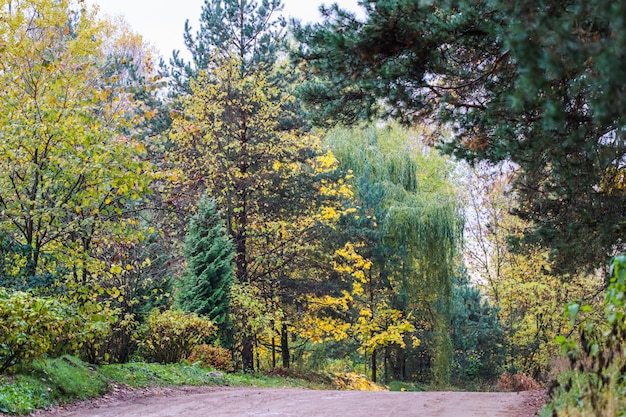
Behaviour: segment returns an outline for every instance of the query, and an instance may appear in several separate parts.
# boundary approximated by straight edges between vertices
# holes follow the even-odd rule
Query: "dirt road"
[[[113,398],[83,403],[36,414],[40,417],[213,417],[361,417],[365,416],[380,417],[527,417],[534,416],[543,398],[543,392],[497,393],[434,392],[425,393],[346,391],[316,391],[300,389],[220,388],[206,388],[161,389],[140,393],[131,393]]]

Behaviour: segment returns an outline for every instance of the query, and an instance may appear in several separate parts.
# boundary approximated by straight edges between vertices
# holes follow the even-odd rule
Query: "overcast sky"
[[[169,58],[175,48],[184,52],[183,35],[184,23],[188,18],[193,28],[198,28],[198,17],[204,0],[87,0],[87,4],[98,4],[101,12],[110,15],[123,15],[134,31],[140,34],[158,49],[162,56]],[[282,0],[285,6],[284,15],[294,17],[305,22],[317,21],[321,19],[318,9],[321,4],[327,4],[338,3],[342,8],[354,11],[360,10],[356,0]]]

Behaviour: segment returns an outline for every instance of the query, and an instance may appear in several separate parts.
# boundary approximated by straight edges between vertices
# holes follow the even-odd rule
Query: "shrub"
[[[200,362],[203,367],[208,368],[213,368],[228,372],[232,372],[234,369],[234,365],[232,359],[232,353],[230,350],[220,347],[204,344],[194,347],[188,358],[189,362],[192,363]]]
[[[108,361],[108,354],[105,353],[104,343],[111,332],[111,328],[118,320],[117,311],[112,309],[105,304],[92,301],[83,301],[77,309],[74,316],[76,331],[76,337],[74,341],[71,345],[69,351],[80,355],[81,359],[93,364],[99,364],[103,361]]]
[[[165,364],[178,362],[183,359],[188,358],[193,348],[205,342],[207,338],[214,334],[215,330],[213,322],[194,313],[186,313],[181,311],[169,310],[162,312],[153,310],[147,318],[141,348],[141,352],[146,360]]]
[[[527,375],[521,373],[510,375],[505,373],[500,376],[497,386],[502,391],[516,391],[514,392],[523,391],[536,390],[541,389],[541,385],[535,380],[531,377]]]
[[[58,300],[35,296],[26,292],[9,292],[0,288],[0,374],[23,360],[38,358],[52,352],[68,331],[66,319],[70,309]]]

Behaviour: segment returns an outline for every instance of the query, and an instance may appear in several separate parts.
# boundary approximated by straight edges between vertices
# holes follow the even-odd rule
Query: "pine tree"
[[[300,28],[295,34],[302,44],[297,56],[303,60],[308,82],[301,90],[301,95],[311,106],[318,124],[354,123],[360,119],[389,116],[411,124],[429,117],[453,128],[455,134],[444,146],[447,151],[468,160],[511,161],[521,168],[516,187],[521,199],[520,216],[534,222],[533,229],[525,235],[527,241],[538,242],[548,247],[561,272],[593,269],[605,265],[609,253],[624,250],[626,184],[624,127],[626,123],[626,68],[623,64],[626,47],[626,31],[623,24],[626,3],[606,0],[536,1],[497,0],[488,2],[387,0],[365,1],[366,19],[362,21],[336,7],[327,11],[328,19],[325,24]]]
[[[183,310],[206,316],[214,322],[220,330],[223,338],[228,327],[229,297],[234,268],[233,262],[234,248],[214,200],[206,196],[200,200],[197,214],[191,219],[184,246],[184,254],[188,264],[187,271],[183,278],[178,295],[178,301]]]
[[[264,0],[260,2],[245,0],[205,0],[201,10],[199,30],[194,34],[188,19],[185,24],[184,35],[185,46],[192,56],[191,62],[187,62],[180,56],[179,51],[174,51],[167,71],[174,89],[177,94],[191,94],[190,80],[196,79],[200,71],[209,70],[216,57],[226,58],[234,54],[241,60],[242,76],[251,70],[271,70],[277,59],[277,53],[282,47],[286,22],[284,18],[278,14],[283,8],[282,0]]]
[[[505,358],[505,339],[504,328],[498,317],[498,308],[492,306],[476,286],[471,283],[466,275],[457,278],[453,290],[453,294],[451,318],[452,331],[452,342],[454,350],[453,379],[461,383],[474,382],[487,382],[495,379],[501,373]]]

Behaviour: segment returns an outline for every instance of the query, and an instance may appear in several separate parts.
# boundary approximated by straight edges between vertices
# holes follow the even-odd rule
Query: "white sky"
[[[198,19],[204,0],[86,0],[87,4],[98,4],[101,12],[112,16],[123,15],[134,31],[143,36],[145,40],[155,46],[163,57],[169,59],[174,49],[180,49],[182,53],[186,52],[183,42],[183,34],[184,24],[187,19],[195,30],[198,26]],[[283,0],[284,6],[283,15],[294,17],[304,22],[313,22],[321,20],[318,9],[321,4],[331,4],[336,2],[344,9],[355,11],[361,10],[356,0]]]

